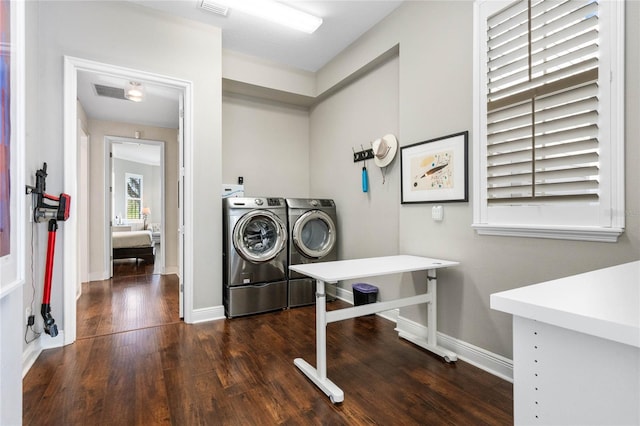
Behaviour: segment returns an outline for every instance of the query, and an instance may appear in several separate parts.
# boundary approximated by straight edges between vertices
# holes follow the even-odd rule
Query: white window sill
[[[540,238],[570,240],[600,242],[617,242],[618,237],[624,232],[624,228],[581,227],[564,227],[542,226],[502,225],[480,224],[471,224],[479,235],[485,235]]]

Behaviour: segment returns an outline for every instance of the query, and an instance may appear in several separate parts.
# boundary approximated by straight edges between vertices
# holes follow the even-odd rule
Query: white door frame
[[[180,193],[181,202],[185,209],[184,223],[178,225],[183,229],[184,237],[179,243],[183,245],[184,261],[183,270],[179,271],[184,287],[184,321],[190,324],[193,320],[193,236],[191,227],[193,211],[193,197],[192,193],[193,175],[192,159],[193,145],[193,83],[190,81],[143,71],[68,56],[64,56],[64,149],[63,160],[65,165],[63,182],[65,191],[71,195],[70,218],[64,224],[63,271],[63,281],[64,320],[63,345],[73,343],[76,339],[76,286],[80,278],[78,273],[77,214],[78,210],[72,198],[77,196],[77,160],[78,154],[77,131],[77,75],[79,71],[94,72],[134,80],[143,80],[175,88],[183,93],[184,101],[184,132],[183,136],[184,164],[180,165],[184,171],[184,191]]]
[[[166,216],[165,189],[165,142],[163,141],[106,135],[104,138],[105,142],[104,168],[105,172],[105,182],[108,182],[114,192],[112,178],[113,164],[111,156],[113,143],[135,143],[159,146],[161,150],[160,167],[161,220],[160,225],[160,250],[166,249],[165,234],[165,220]],[[105,251],[103,261],[105,270],[110,272],[109,277],[112,277],[113,268],[111,228],[112,224],[111,222],[113,210],[112,200],[113,196],[113,192],[105,192],[105,214],[104,219],[105,231],[109,238],[105,239]],[[165,274],[166,257],[164,250],[161,256],[160,273]]]

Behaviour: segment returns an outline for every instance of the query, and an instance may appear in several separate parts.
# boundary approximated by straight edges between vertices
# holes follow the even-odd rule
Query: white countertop
[[[342,280],[385,275],[391,274],[448,267],[458,265],[458,262],[407,255],[392,256],[314,263],[306,264],[290,265],[289,269],[319,280],[330,283],[335,283]]]
[[[490,298],[491,308],[518,316],[550,324],[640,348],[640,261],[629,263],[515,289],[493,294]]]

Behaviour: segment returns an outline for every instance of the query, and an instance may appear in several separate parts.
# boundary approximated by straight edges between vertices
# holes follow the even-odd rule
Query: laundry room
[[[12,142],[12,158],[22,163],[10,195],[18,207],[10,232],[23,246],[7,247],[17,266],[12,288],[0,287],[0,401],[0,424],[19,424],[24,406],[25,424],[116,423],[241,424],[274,423],[528,424],[539,409],[560,405],[560,412],[590,416],[588,408],[603,416],[587,418],[593,424],[638,424],[639,363],[638,279],[640,268],[640,174],[640,26],[640,1],[494,1],[486,0],[278,2],[371,9],[394,2],[393,8],[325,58],[307,43],[323,32],[332,37],[349,26],[327,14],[319,34],[294,36],[317,61],[304,68],[292,48],[284,48],[287,58],[266,55],[267,30],[246,24],[240,38],[253,34],[250,49],[230,49],[231,28],[204,23],[203,1],[130,1],[3,1],[3,5],[24,7],[22,91],[11,92],[12,106],[24,108],[13,129],[21,127],[23,145]],[[171,284],[180,314],[164,325],[86,338],[77,336],[78,235],[77,144],[77,73],[104,69],[128,79],[134,76],[179,90],[178,141],[165,159],[177,176],[165,189],[179,197],[171,206],[176,226],[161,233],[165,260],[175,252],[177,278]],[[539,310],[565,298],[598,311],[605,301],[615,315],[630,315],[615,324],[633,336],[625,341],[609,330],[580,346],[558,338],[560,353],[537,343],[536,318],[518,319],[510,307],[529,307],[530,293],[519,300],[520,290],[632,262],[638,268],[597,279],[597,286],[554,287],[540,297]],[[42,324],[38,311],[48,246],[45,224],[33,224],[31,198],[22,195],[44,162],[49,165],[48,192],[72,194],[72,219],[61,225],[53,274],[51,301],[61,334],[27,341],[24,329]],[[292,260],[293,218],[318,205],[335,217],[335,264],[354,266],[348,273],[335,274]],[[414,153],[418,146],[455,138],[429,155],[455,158],[449,171],[461,196],[421,188],[418,201],[406,201],[407,189],[446,166]],[[397,143],[394,157],[382,166],[367,152],[388,136]],[[356,282],[377,288],[377,303],[351,307]],[[239,266],[253,256],[267,256],[281,245],[286,236],[288,249],[268,261],[270,270]],[[609,362],[602,340],[628,348],[629,361]],[[538,11],[554,31],[541,30],[540,53],[532,48],[535,36],[531,20]],[[241,185],[246,202],[235,204],[219,194],[224,185]],[[225,251],[233,244],[235,224],[245,232],[248,253]],[[294,272],[315,279],[314,288],[300,281],[299,294],[291,291]],[[529,386],[541,366],[548,372],[543,386]],[[193,3],[190,18],[165,9]],[[615,288],[631,276],[635,286],[629,296]],[[111,235],[95,225],[89,230],[98,243]],[[91,138],[102,159],[105,132]],[[106,190],[109,173],[99,173],[92,183]],[[609,404],[606,408],[584,402],[587,393]],[[128,311],[151,317],[149,305],[137,310],[122,302]],[[507,65],[489,65],[489,50],[494,55]],[[324,304],[332,283],[337,301]],[[586,312],[577,323],[588,323],[598,315]],[[532,418],[520,421],[523,400]],[[420,258],[420,265],[405,265],[406,258]],[[431,169],[406,165],[411,162],[431,164]],[[627,421],[614,421],[624,406]],[[245,218],[244,211],[268,211]],[[279,289],[264,298],[266,286]],[[626,382],[607,374],[615,369]]]
[[[397,157],[384,168],[377,167],[373,159],[355,163],[353,153],[371,148],[373,141],[389,134],[396,135],[398,130],[398,55],[392,52],[377,66],[323,100],[265,98],[262,92],[255,96],[224,91],[222,107],[222,174],[224,183],[235,184],[242,178],[245,196],[332,199],[335,203],[338,220],[337,249],[341,259],[389,255],[398,253],[399,161]],[[367,167],[368,181],[367,193],[362,188],[362,167]],[[395,296],[394,286],[385,285],[380,291]],[[341,285],[350,294],[351,280]]]

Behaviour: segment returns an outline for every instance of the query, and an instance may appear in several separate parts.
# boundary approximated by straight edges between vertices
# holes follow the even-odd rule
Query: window
[[[474,121],[477,139],[474,152],[476,161],[474,185],[474,227],[480,234],[509,235],[605,241],[616,241],[624,226],[624,162],[623,153],[624,51],[623,2],[533,0],[522,0],[513,2],[481,1],[476,4],[475,99]]]
[[[126,218],[129,219],[141,219],[143,186],[143,177],[144,176],[126,173],[125,176]]]

